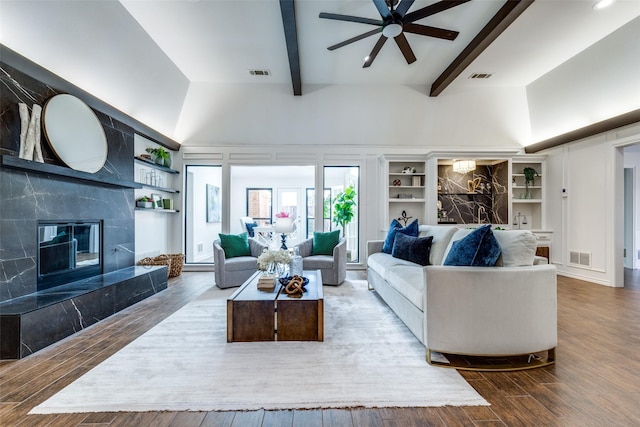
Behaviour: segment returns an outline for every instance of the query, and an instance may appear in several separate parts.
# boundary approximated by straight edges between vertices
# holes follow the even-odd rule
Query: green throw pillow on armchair
[[[314,232],[313,241],[312,255],[333,255],[333,250],[339,242],[340,238],[340,230],[335,230],[330,232]]]
[[[223,249],[225,253],[225,258],[230,258],[244,256],[250,256],[251,254],[249,245],[248,240],[248,236],[247,232],[236,235],[230,234],[219,234],[220,241],[220,245]]]

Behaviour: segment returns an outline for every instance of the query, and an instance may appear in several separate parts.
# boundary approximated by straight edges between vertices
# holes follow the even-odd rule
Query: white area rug
[[[367,290],[366,281],[348,281],[339,287],[325,287],[325,342],[292,342],[226,343],[226,298],[233,290],[211,289],[49,399],[32,410],[30,414],[127,411],[191,411],[369,407],[475,406],[488,404],[455,370],[433,367],[426,364],[424,347],[382,301],[374,293]]]

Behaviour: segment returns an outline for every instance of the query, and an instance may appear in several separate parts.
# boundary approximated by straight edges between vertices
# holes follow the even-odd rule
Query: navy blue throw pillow
[[[254,227],[256,227],[259,225],[255,222],[251,223],[245,223],[245,224],[249,237],[255,237]]]
[[[491,229],[491,225],[486,225],[478,228],[464,238],[454,242],[449,252],[443,265],[456,266],[477,266],[486,267],[495,265],[501,253],[501,248]]]
[[[418,237],[408,236],[402,233],[397,233],[394,242],[392,252],[393,257],[405,260],[424,266],[429,265],[430,251],[433,239],[433,236],[423,237],[424,238]]]
[[[404,227],[394,218],[389,227],[388,233],[384,242],[382,250],[383,253],[391,254],[392,253],[394,241],[397,233],[401,233],[410,236],[417,237],[419,232],[419,227],[417,219],[408,225]]]

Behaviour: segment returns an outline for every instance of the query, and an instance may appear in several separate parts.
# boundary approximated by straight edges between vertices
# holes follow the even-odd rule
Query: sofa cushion
[[[419,228],[418,221],[416,220],[404,227],[394,218],[391,223],[386,237],[383,245],[382,252],[389,254],[393,253],[392,252],[394,240],[397,233],[402,233],[406,235],[417,237],[418,236]]]
[[[220,245],[223,249],[225,253],[225,258],[232,258],[242,256],[250,256],[251,254],[248,241],[248,236],[246,231],[237,235],[229,234],[219,234],[220,241]]]
[[[387,282],[414,305],[424,311],[424,298],[425,282],[423,268],[415,265],[412,266],[402,265],[391,266],[387,273]]]
[[[501,248],[491,229],[491,225],[485,225],[474,230],[465,237],[459,240],[453,242],[443,265],[458,266],[494,266],[501,253]]]
[[[454,226],[438,225],[439,226],[420,225],[419,230],[419,237],[433,236],[433,239],[430,252],[430,265],[441,265],[443,261],[445,252],[449,245],[453,235],[459,230],[458,227]]]
[[[303,257],[303,265],[304,269],[310,270],[321,269],[330,269],[334,267],[334,260],[333,256],[323,255],[311,255],[313,256]]]
[[[330,232],[314,232],[313,238],[313,242],[312,255],[333,255],[333,250],[340,240],[340,230],[335,230]]]
[[[394,242],[392,252],[393,257],[413,262],[423,266],[429,265],[430,252],[433,236],[423,237],[418,237],[408,236],[402,233],[397,233]]]
[[[534,263],[537,246],[537,238],[530,230],[494,230],[494,235],[503,250],[496,264],[498,266],[526,266],[533,265]]]
[[[389,254],[379,252],[373,254],[368,257],[367,262],[367,267],[373,270],[380,275],[383,279],[388,280],[387,274],[391,267],[400,265],[416,267],[416,264],[409,261],[399,259],[393,257]]]
[[[253,269],[257,269],[257,258],[250,256],[240,256],[226,259],[225,264],[225,271],[241,271]]]

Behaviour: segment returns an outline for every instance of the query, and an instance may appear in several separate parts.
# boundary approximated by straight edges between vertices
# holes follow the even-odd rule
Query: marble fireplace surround
[[[67,82],[0,45],[3,60],[0,64],[0,83],[3,95],[0,101],[0,262],[0,359],[11,359],[24,357],[167,287],[166,267],[143,268],[135,266],[135,249],[134,180],[133,147],[134,133],[149,134],[132,119],[128,124],[93,108],[108,137],[108,157],[104,167],[95,174],[74,171],[61,164],[43,138],[42,147],[45,164],[19,159],[20,120],[18,103],[25,102],[30,110],[34,104],[42,105],[57,93],[71,93],[83,100],[90,96]],[[82,220],[87,218],[101,220],[103,224],[103,274],[37,293],[37,224],[39,220]],[[169,148],[178,143],[168,140]]]

